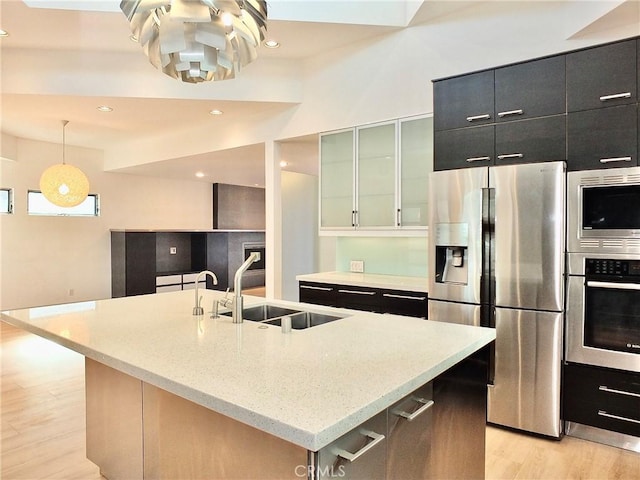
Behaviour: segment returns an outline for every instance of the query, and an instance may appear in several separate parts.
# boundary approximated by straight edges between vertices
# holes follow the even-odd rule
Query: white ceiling
[[[201,95],[201,99],[189,94],[181,95],[172,90],[163,98],[147,98],[137,93],[100,98],[87,93],[61,95],[41,87],[28,94],[2,91],[0,107],[2,131],[13,136],[60,143],[61,139],[61,120],[67,119],[66,138],[68,144],[101,149],[144,136],[155,136],[184,126],[193,120],[216,122],[232,122],[255,116],[276,114],[295,105],[295,99],[255,97],[248,101],[229,93],[233,83],[219,88],[220,95]],[[305,60],[331,50],[383,35],[411,25],[420,24],[445,15],[452,16],[489,1],[423,0],[274,0],[269,2],[268,36],[281,42],[282,47],[276,50],[260,48],[258,60],[229,82],[241,82],[240,76],[259,75],[260,69],[274,65],[293,70]],[[9,32],[10,36],[0,40],[0,53],[13,51],[26,56],[31,51],[51,51],[53,56],[62,54],[77,62],[92,54],[113,54],[116,69],[118,56],[144,56],[139,45],[129,40],[129,24],[118,8],[119,0],[0,0],[0,28]],[[192,171],[201,170],[207,174],[202,181],[227,183],[252,184],[264,182],[264,144],[250,146],[126,168],[127,173],[194,179]],[[574,35],[584,34],[584,29],[609,28],[639,17],[638,0],[611,0],[596,2],[581,0],[561,0],[567,3],[580,3],[579,9],[593,17],[576,25]],[[106,114],[97,111],[95,107],[104,103],[114,108],[114,112]],[[316,164],[289,167],[303,172],[316,171]],[[317,143],[317,139],[313,134],[292,141]],[[226,113],[220,117],[205,115],[213,107]]]

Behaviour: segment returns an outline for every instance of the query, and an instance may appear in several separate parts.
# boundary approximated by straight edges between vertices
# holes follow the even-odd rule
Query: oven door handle
[[[592,287],[613,289],[636,290],[640,290],[640,284],[630,283],[600,282],[602,281],[587,281],[586,283],[587,287]]]

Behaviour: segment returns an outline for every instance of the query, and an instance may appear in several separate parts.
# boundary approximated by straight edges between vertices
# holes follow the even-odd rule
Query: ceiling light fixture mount
[[[76,206],[83,202],[87,197],[89,192],[89,182],[86,176],[79,168],[65,163],[65,127],[69,122],[63,119],[62,150],[62,163],[54,165],[46,169],[42,174],[39,183],[40,189],[45,198],[55,205],[62,207],[71,207]]]
[[[267,5],[265,0],[121,0],[120,8],[130,22],[132,32],[142,46],[151,64],[169,76],[190,83],[234,78],[237,71],[257,58],[256,50],[264,40],[266,31]]]

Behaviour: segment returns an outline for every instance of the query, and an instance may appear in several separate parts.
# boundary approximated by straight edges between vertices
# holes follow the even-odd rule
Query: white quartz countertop
[[[3,320],[67,347],[97,361],[218,412],[311,450],[316,451],[454,365],[496,338],[493,329],[435,322],[392,315],[385,315],[277,301],[272,303],[303,307],[309,310],[350,315],[341,320],[286,334],[279,327],[262,325],[249,321],[234,325],[229,317],[193,316],[194,291],[181,291],[1,312]],[[203,305],[207,311],[222,292],[201,289]],[[245,307],[266,302],[263,298],[245,296]]]
[[[340,272],[334,271],[299,275],[295,277],[299,281],[339,284],[377,288],[418,292],[427,293],[428,282],[426,277],[398,276],[390,275],[344,272]]]

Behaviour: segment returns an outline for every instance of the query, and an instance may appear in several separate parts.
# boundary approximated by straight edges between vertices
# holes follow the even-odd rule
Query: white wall
[[[295,277],[300,274],[313,273],[318,272],[318,177],[309,175],[290,172],[282,172],[281,176],[282,212],[282,258],[281,262],[282,274],[282,283],[281,298],[287,300],[298,301],[298,283]]]
[[[0,310],[32,306],[111,297],[110,229],[181,229],[208,230],[212,228],[212,186],[203,182],[180,181],[103,172],[103,156],[102,151],[66,146],[66,162],[79,167],[87,174],[91,183],[91,192],[100,194],[101,216],[96,218],[30,216],[26,214],[27,189],[37,190],[41,172],[50,165],[62,162],[62,145],[22,139],[17,139],[16,161],[0,160],[0,186],[14,188],[15,202],[14,215],[0,215]]]

